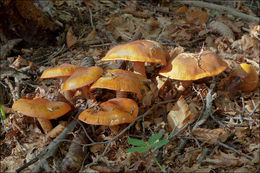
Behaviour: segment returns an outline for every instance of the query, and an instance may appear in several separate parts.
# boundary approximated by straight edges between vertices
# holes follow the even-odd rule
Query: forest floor
[[[257,82],[259,74],[259,41],[260,37],[259,12],[259,4],[255,1],[228,1],[220,3],[199,3],[188,1],[125,1],[105,0],[93,1],[89,0],[61,1],[35,1],[36,8],[24,5],[27,0],[22,5],[14,0],[8,5],[14,5],[21,18],[10,17],[15,14],[4,13],[11,18],[9,25],[2,22],[0,26],[0,37],[1,41],[0,54],[0,101],[6,116],[5,121],[1,118],[0,141],[0,172],[105,172],[220,172],[259,172],[260,143],[259,114],[259,82],[253,89],[246,75],[234,74],[242,63],[246,63],[258,74],[251,81]],[[113,46],[136,40],[151,40],[159,42],[171,55],[169,62],[182,52],[199,53],[210,51],[217,53],[227,63],[228,67],[225,71],[215,76],[195,81],[183,91],[178,88],[180,81],[164,77],[158,74],[163,65],[157,64],[146,64],[147,84],[148,89],[141,101],[134,93],[127,96],[136,101],[139,107],[139,113],[137,119],[132,123],[111,127],[99,125],[90,125],[76,120],[80,110],[92,107],[94,103],[77,95],[74,107],[68,114],[55,120],[51,120],[53,126],[65,122],[57,138],[50,138],[44,133],[36,119],[19,114],[11,109],[14,102],[23,97],[40,97],[58,101],[61,97],[58,80],[52,79],[45,80],[38,79],[44,70],[66,63],[85,66],[93,59],[95,65],[101,67],[106,71],[110,69],[118,68],[120,64],[110,61],[100,61]],[[167,139],[168,143],[160,147],[155,147],[146,152],[126,152],[131,146],[128,138],[135,138],[149,143],[148,139],[155,134],[162,134],[161,139]],[[115,97],[115,91],[100,89],[92,92],[99,104]],[[37,26],[35,32],[32,28],[24,31],[17,27],[25,23],[18,23],[21,19],[25,21],[30,21]],[[26,15],[31,7],[34,15]],[[131,70],[131,63],[125,65]],[[249,87],[248,91],[241,86]]]

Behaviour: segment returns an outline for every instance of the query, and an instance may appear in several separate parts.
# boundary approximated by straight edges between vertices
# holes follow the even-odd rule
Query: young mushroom
[[[57,78],[61,80],[61,84],[63,84],[65,80],[71,76],[80,66],[78,66],[70,64],[64,63],[59,66],[45,70],[42,74],[40,78],[41,79],[52,79]],[[64,94],[64,96],[73,106],[75,103],[73,99],[71,99],[73,95],[73,92],[69,91],[65,91]]]
[[[116,91],[116,97],[119,98],[126,97],[128,91],[129,92],[136,93],[140,99],[142,97],[141,88],[142,88],[140,79],[138,78],[137,74],[136,74],[132,72],[119,69],[115,69],[113,70],[108,70],[106,74],[98,79],[90,88],[90,90],[93,90],[97,88],[103,88]]]
[[[71,108],[67,103],[56,101],[51,101],[47,99],[39,98],[28,99],[26,98],[22,98],[18,100],[12,105],[12,109],[24,115],[37,118],[41,126],[45,133],[47,133],[52,129],[52,125],[50,121],[48,120],[52,119],[56,119],[62,116],[71,110]]]
[[[78,118],[80,120],[88,124],[98,125],[113,126],[125,123],[130,123],[134,121],[138,114],[139,109],[137,104],[134,100],[126,98],[114,98],[100,104],[99,106],[102,110],[95,110],[95,108],[91,108],[87,109],[80,114]]]
[[[252,91],[257,87],[259,79],[258,78],[258,74],[254,68],[254,67],[248,64],[244,63],[242,63],[232,72],[231,72],[229,76],[221,80],[222,81],[218,84],[220,88],[230,92],[241,91],[245,92]]]
[[[79,89],[81,88],[84,96],[87,100],[90,96],[91,99],[95,100],[94,96],[92,94],[89,90],[89,85],[91,84],[101,77],[101,76],[104,72],[102,68],[95,66],[87,68],[88,67],[83,67],[76,70],[64,83],[63,88],[62,86],[62,91],[67,92],[65,91],[70,91],[74,90]]]
[[[219,74],[225,70],[228,66],[226,62],[216,54],[212,52],[208,51],[205,51],[201,53],[182,53],[180,54],[171,61],[167,66],[160,70],[159,74],[163,76],[168,77],[171,79],[179,80],[183,82],[184,84],[188,85],[192,83],[192,81],[200,79],[207,77],[215,76]]]
[[[134,72],[138,73],[146,77],[145,67],[144,64],[145,62],[152,63],[159,63],[165,65],[168,63],[166,62],[169,57],[169,55],[167,51],[157,42],[149,40],[138,40],[136,41],[119,45],[109,50],[105,57],[102,58],[102,61],[113,60],[125,60],[132,61],[133,63]]]

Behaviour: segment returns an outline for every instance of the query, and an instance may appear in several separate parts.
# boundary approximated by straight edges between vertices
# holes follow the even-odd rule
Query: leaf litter
[[[116,67],[113,62],[105,63],[100,60],[105,55],[107,51],[115,45],[128,42],[139,32],[143,35],[137,39],[152,40],[160,42],[170,53],[172,59],[182,52],[199,52],[204,49],[216,52],[228,63],[229,69],[214,78],[196,81],[184,91],[179,90],[179,81],[165,78],[157,74],[161,66],[153,65],[147,68],[147,75],[149,79],[147,87],[143,92],[144,96],[143,100],[139,102],[135,95],[128,96],[137,101],[140,107],[139,119],[132,126],[122,125],[115,131],[110,127],[88,125],[78,122],[75,130],[68,133],[68,137],[64,139],[57,153],[42,167],[37,164],[24,168],[25,172],[35,171],[35,167],[53,171],[64,170],[68,171],[69,167],[61,167],[62,160],[71,154],[70,145],[78,131],[82,131],[88,140],[76,147],[81,147],[79,151],[87,150],[83,158],[75,159],[73,171],[124,172],[132,171],[153,172],[160,171],[149,153],[129,153],[125,151],[131,147],[126,140],[130,138],[135,138],[146,141],[155,134],[163,132],[162,139],[168,139],[169,143],[159,149],[152,150],[160,163],[167,171],[190,171],[201,172],[220,171],[255,172],[259,169],[259,84],[252,92],[233,92],[220,90],[217,86],[223,78],[227,77],[240,63],[247,63],[252,65],[259,74],[259,25],[245,20],[236,20],[230,15],[222,15],[211,9],[189,6],[184,6],[180,3],[142,1],[94,1],[84,0],[82,4],[75,1],[55,1],[51,4],[40,4],[46,7],[48,13],[55,13],[54,18],[66,27],[57,36],[57,44],[38,47],[19,47],[20,39],[13,44],[12,39],[2,45],[7,46],[12,43],[6,51],[1,49],[2,55],[0,69],[0,86],[4,86],[4,94],[9,93],[7,97],[0,103],[10,108],[16,97],[37,97],[48,98],[52,100],[62,100],[58,82],[54,80],[37,80],[44,69],[66,63],[77,65],[83,64],[83,60],[93,58],[95,64],[106,69],[112,69]],[[51,143],[53,139],[48,139],[36,120],[11,112],[6,112],[7,118],[1,126],[1,148],[0,157],[1,171],[13,172],[37,156]],[[115,93],[106,90],[92,92],[97,100],[104,101],[115,97]],[[78,92],[76,109],[97,106],[96,104],[82,99]],[[68,115],[53,121],[54,126],[72,121],[72,117]],[[254,11],[250,10],[248,2],[241,2],[241,11],[253,15]],[[207,100],[207,96],[214,96],[214,100]],[[47,28],[54,23],[45,23]],[[46,134],[55,138],[56,134]],[[62,126],[60,131],[67,127]],[[225,5],[225,1],[220,4]],[[231,4],[227,5],[232,8]]]

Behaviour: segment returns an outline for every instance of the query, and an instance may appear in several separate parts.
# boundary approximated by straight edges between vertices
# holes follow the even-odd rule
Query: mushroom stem
[[[192,83],[192,81],[179,81],[181,82],[177,85],[176,89],[177,87],[177,90],[182,92],[186,90]]]
[[[144,62],[133,62],[133,64],[134,72],[139,74],[146,78],[146,74],[145,69]]]
[[[66,99],[67,100],[73,105],[75,105],[75,103],[76,103],[74,99],[73,100],[74,92],[71,90],[66,90],[68,91],[64,91],[63,94],[63,95]]]
[[[127,98],[127,92],[123,91],[116,91],[116,98]]]
[[[50,121],[51,120],[46,119],[38,118],[37,119],[45,133],[46,134],[50,131],[51,131],[53,127]]]
[[[96,100],[92,93],[89,91],[89,87],[87,86],[86,86],[82,88],[82,92],[84,97],[87,99],[91,98],[92,100],[96,102]]]

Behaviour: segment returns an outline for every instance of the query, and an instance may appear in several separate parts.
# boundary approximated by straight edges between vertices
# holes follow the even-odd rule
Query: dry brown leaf
[[[195,10],[191,12],[186,15],[186,22],[190,24],[201,25],[205,24],[205,22],[206,24],[209,18],[209,14],[205,11],[199,10]]]
[[[188,8],[187,6],[183,6],[179,8],[176,12],[178,14],[185,14],[187,12]]]
[[[170,112],[169,112],[167,116],[168,124],[171,130],[176,128],[179,129],[183,127],[186,124],[192,120],[197,116],[197,112],[191,110],[186,102],[183,98],[182,95],[177,102],[172,108]]]
[[[220,151],[218,151],[212,158],[208,158],[205,160],[201,162],[205,162],[208,163],[221,167],[238,166],[242,164],[243,164],[244,160],[235,156],[235,154],[227,154]]]
[[[66,35],[66,40],[67,46],[71,51],[73,48],[73,47],[77,42],[77,38],[74,34],[71,26],[68,30],[67,34]]]
[[[214,32],[216,32],[222,36],[227,38],[230,39],[232,40],[230,41],[234,41],[235,39],[234,33],[232,31],[228,26],[221,22],[214,21],[209,24],[209,28]]]
[[[234,41],[232,44],[232,48],[237,48],[239,50],[243,51],[243,53],[251,54],[249,55],[257,58],[259,57],[260,49],[258,42],[258,40],[247,35],[243,35],[241,39],[239,40]]]
[[[19,55],[18,56],[16,59],[10,66],[11,67],[16,68],[14,69],[19,69],[23,66],[28,66],[29,65],[28,61],[24,59]]]
[[[210,144],[214,144],[219,141],[222,142],[226,141],[226,140],[229,136],[230,134],[222,129],[223,128],[211,129],[213,130],[209,129],[201,128],[197,128],[193,130],[193,135],[199,139],[200,140]]]

